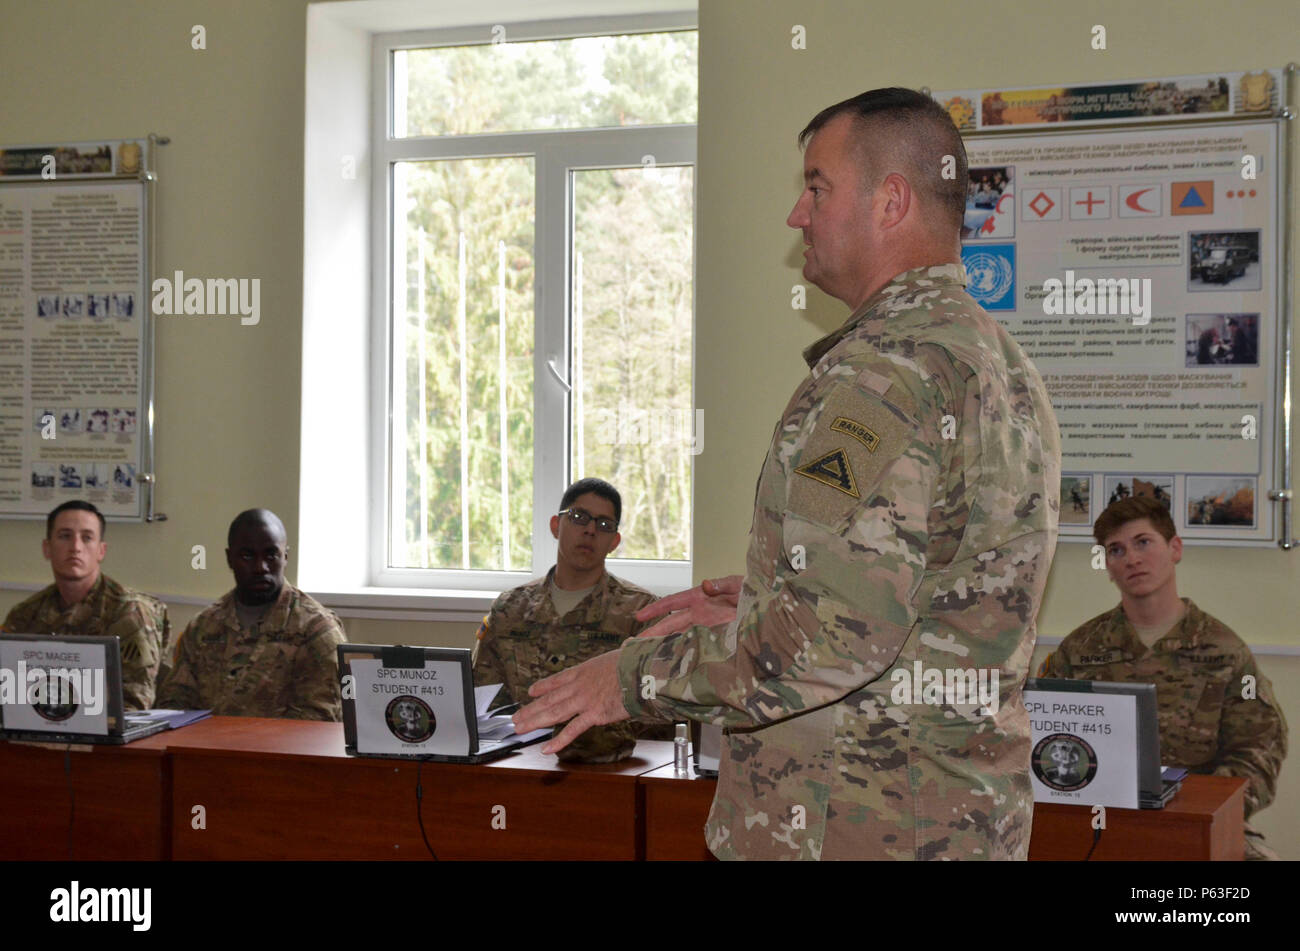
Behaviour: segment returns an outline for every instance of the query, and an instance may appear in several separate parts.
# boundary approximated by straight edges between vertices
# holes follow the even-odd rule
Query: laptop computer
[[[514,750],[552,735],[551,728],[515,735],[508,716],[479,716],[473,684],[470,649],[344,644],[338,646],[338,663],[341,682],[345,748],[348,755],[461,763],[481,763],[504,756]]]
[[[125,712],[122,687],[120,642],[116,636],[75,637],[58,635],[0,634],[0,738],[57,743],[122,745],[168,729],[167,720],[143,713]]]
[[[1085,711],[1093,707],[1104,707],[1103,697],[1133,697],[1135,708],[1137,806],[1144,809],[1161,809],[1176,795],[1187,770],[1161,770],[1156,685],[1147,683],[1126,683],[1056,678],[1028,678],[1023,697],[1028,707],[1040,693],[1058,693],[1092,695],[1093,704],[1081,696],[1080,708]],[[1096,756],[1092,747],[1109,738],[1109,734],[1096,733],[1082,737],[1054,728],[1042,730],[1035,724],[1048,721],[1060,726],[1064,721],[1053,721],[1048,706],[1048,717],[1038,721],[1031,706],[1032,741],[1035,748],[1055,742],[1062,750],[1060,759],[1081,750],[1084,763],[1071,762],[1068,766],[1072,773],[1070,787],[1078,780],[1080,789],[1090,778],[1085,767],[1096,770]],[[1074,746],[1077,750],[1064,748],[1065,743]],[[1053,782],[1053,789],[1066,788]]]

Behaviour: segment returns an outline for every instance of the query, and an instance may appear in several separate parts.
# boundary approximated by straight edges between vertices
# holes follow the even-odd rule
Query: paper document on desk
[[[481,745],[505,740],[516,735],[511,715],[519,705],[513,704],[496,708],[510,711],[489,716],[493,711],[491,705],[501,688],[501,684],[491,684],[474,687],[478,737]],[[550,732],[550,728],[539,729],[520,736],[526,742],[538,738]]]
[[[161,720],[167,723],[169,729],[178,729],[211,716],[211,710],[187,710],[165,709],[160,708],[140,711],[130,711],[125,714],[126,719],[131,720],[136,719]]]

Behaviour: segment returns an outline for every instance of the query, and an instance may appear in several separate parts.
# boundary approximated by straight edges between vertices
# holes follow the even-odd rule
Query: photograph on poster
[[[119,319],[130,319],[134,314],[134,294],[129,292],[112,294],[112,310],[113,316]]]
[[[59,489],[80,489],[83,485],[80,463],[60,463],[58,467],[59,471]]]
[[[75,294],[67,294],[62,297],[62,316],[66,319],[72,320],[79,319],[84,315],[86,306],[85,295],[80,293]]]
[[[1260,230],[1244,230],[1240,231],[1189,232],[1188,287],[1189,291],[1226,290],[1243,291],[1260,289],[1262,285],[1259,259],[1260,245]]]
[[[92,463],[85,467],[84,481],[87,489],[108,490],[111,476],[107,465],[102,463]]]
[[[961,233],[961,240],[1013,237],[1015,223],[1014,166],[970,168],[966,208]]]
[[[86,432],[92,434],[101,434],[108,433],[109,429],[109,410],[102,408],[93,408],[88,411],[86,426]]]
[[[1063,474],[1061,479],[1060,508],[1059,523],[1087,525],[1091,525],[1090,500],[1090,476],[1086,475]]]
[[[55,469],[53,464],[36,464],[32,466],[31,475],[31,484],[33,488],[47,489],[51,489],[55,486],[56,476]]]
[[[1156,475],[1137,475],[1105,476],[1104,487],[1107,505],[1132,497],[1148,497],[1163,503],[1167,509],[1172,511],[1173,491],[1173,477],[1169,475],[1160,474]]]
[[[58,295],[38,295],[37,300],[37,316],[46,319],[55,319],[59,316],[60,308],[60,299]]]
[[[105,294],[92,293],[87,295],[88,315],[95,320],[100,321],[110,318],[110,313],[109,296]]]
[[[60,410],[59,417],[58,430],[59,434],[73,435],[83,432],[84,425],[81,410],[77,408],[68,408]]]
[[[136,432],[136,411],[132,409],[113,409],[111,425],[111,432],[117,434],[132,434]]]
[[[1230,314],[1192,314],[1185,317],[1186,325],[1185,342],[1187,367],[1222,365],[1259,366],[1258,352],[1259,314],[1234,313]]]
[[[1188,475],[1186,479],[1186,494],[1188,502],[1187,524],[1199,526],[1219,526],[1254,527],[1256,523],[1255,506],[1257,479],[1252,476]]]

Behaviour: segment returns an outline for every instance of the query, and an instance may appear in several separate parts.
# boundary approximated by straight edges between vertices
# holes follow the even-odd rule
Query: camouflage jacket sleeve
[[[324,614],[317,623],[320,629],[308,640],[296,649],[293,661],[293,680],[295,687],[292,702],[283,715],[287,718],[335,721],[342,720],[342,712],[337,663],[337,647],[348,640],[334,614]]]
[[[162,709],[202,709],[193,660],[193,653],[196,636],[196,622],[192,621],[177,639],[169,669],[158,690],[155,705]]]
[[[1275,796],[1278,777],[1288,746],[1288,728],[1270,681],[1260,673],[1253,657],[1247,650],[1245,658],[1227,687],[1220,722],[1218,751],[1213,763],[1212,774],[1241,777],[1249,782],[1245,792],[1245,814],[1247,818],[1270,803]],[[1254,677],[1254,696],[1248,699],[1242,696],[1246,689],[1242,679],[1246,676]]]
[[[475,687],[493,684],[502,684],[502,689],[495,697],[489,709],[521,699],[513,696],[508,685],[509,680],[507,668],[499,649],[499,641],[493,624],[498,618],[498,612],[495,604],[484,618],[477,633],[473,657],[473,682]]]
[[[157,678],[169,631],[166,609],[162,603],[134,599],[122,605],[122,610],[105,628],[106,636],[117,636],[120,642],[124,703],[127,710],[150,709],[154,704]]]
[[[918,406],[906,374],[882,363],[874,370],[843,364],[797,391],[777,431],[760,477],[747,573],[736,622],[726,630],[698,627],[668,637],[630,641],[623,647],[619,670],[625,706],[630,713],[701,719],[727,726],[762,725],[831,703],[880,676],[894,662],[919,614],[912,599],[924,576],[932,495],[947,447],[941,445],[939,421],[946,411],[933,402]],[[647,676],[654,679],[653,700],[644,686]]]

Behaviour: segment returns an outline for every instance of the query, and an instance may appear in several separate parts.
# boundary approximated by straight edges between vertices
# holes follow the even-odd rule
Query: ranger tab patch
[[[862,424],[843,416],[837,416],[831,426],[831,430],[848,435],[862,443],[871,452],[875,452],[880,442],[880,437],[868,427]]]
[[[860,498],[850,464],[843,449],[836,449],[805,465],[796,468],[795,472],[832,487],[856,499]]]

